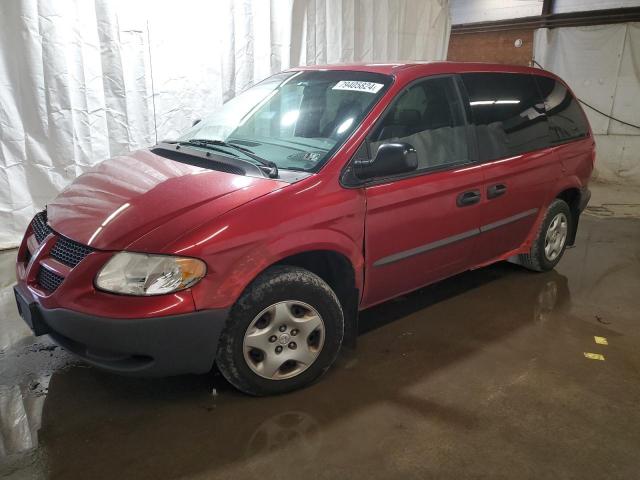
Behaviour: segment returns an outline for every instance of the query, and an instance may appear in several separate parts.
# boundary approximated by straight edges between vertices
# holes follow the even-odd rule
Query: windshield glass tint
[[[274,162],[279,168],[309,171],[316,171],[354,130],[391,83],[391,77],[375,73],[348,71],[304,71],[279,73],[261,82],[226,103],[217,111],[187,131],[179,140],[202,139],[219,140],[243,146],[262,158]]]

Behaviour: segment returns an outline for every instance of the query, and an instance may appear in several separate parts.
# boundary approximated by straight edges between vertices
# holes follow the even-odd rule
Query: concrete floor
[[[638,478],[640,463],[640,224],[638,205],[620,207],[614,192],[604,188],[582,220],[576,247],[568,251],[555,271],[537,275],[506,263],[470,272],[362,313],[358,350],[345,353],[324,379],[306,390],[279,397],[255,399],[236,393],[216,374],[155,380],[120,378],[79,364],[44,340],[16,333],[12,345],[0,353],[0,474],[12,479],[213,478],[453,478]],[[9,292],[12,260],[0,255],[3,270],[1,315],[15,318]],[[584,352],[604,355],[604,361],[588,359]],[[608,346],[595,343],[594,336],[607,338]]]

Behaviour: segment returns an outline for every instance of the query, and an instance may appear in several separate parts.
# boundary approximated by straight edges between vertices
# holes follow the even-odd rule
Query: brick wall
[[[472,61],[521,65],[528,66],[533,56],[533,30],[527,29],[525,30],[514,30],[491,32],[457,34],[452,32],[450,39],[447,59],[451,61]],[[513,43],[519,38],[524,42],[518,49]]]

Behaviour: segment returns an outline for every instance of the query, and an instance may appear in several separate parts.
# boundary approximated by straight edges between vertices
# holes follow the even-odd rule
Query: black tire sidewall
[[[323,374],[332,364],[340,349],[344,333],[344,321],[342,309],[336,295],[325,282],[316,275],[302,268],[282,266],[271,268],[255,280],[245,291],[230,312],[230,317],[221,337],[217,358],[218,367],[226,378],[235,386],[246,393],[254,395],[267,395],[283,393],[301,388],[311,383]],[[289,300],[301,301],[313,307],[321,315],[325,329],[325,337],[322,350],[311,366],[294,378],[279,380],[271,380],[261,377],[251,370],[244,359],[243,346],[244,336],[248,327],[257,315],[272,304]]]

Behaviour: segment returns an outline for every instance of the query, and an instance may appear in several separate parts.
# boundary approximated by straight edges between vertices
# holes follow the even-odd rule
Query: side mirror
[[[417,152],[410,144],[404,143],[387,143],[380,146],[374,158],[369,160],[359,160],[355,162],[355,174],[360,179],[365,180],[377,177],[383,177],[411,172],[417,169],[418,165]]]
[[[195,119],[192,124],[192,127],[196,125],[201,122],[201,119]]]

